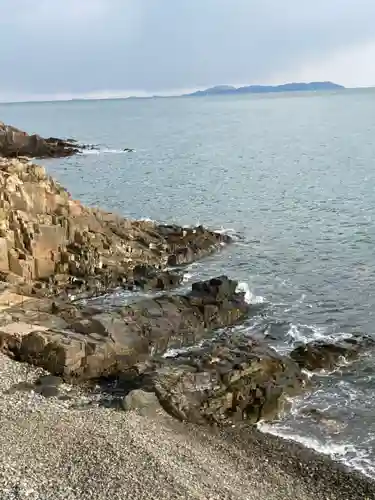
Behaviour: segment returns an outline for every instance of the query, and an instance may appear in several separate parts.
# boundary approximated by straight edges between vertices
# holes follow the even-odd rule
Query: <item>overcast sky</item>
[[[375,0],[0,0],[0,100],[49,96],[122,95],[149,93],[173,93],[180,90],[201,88],[217,84],[256,84],[282,83],[287,81],[330,80],[349,86],[375,86]]]

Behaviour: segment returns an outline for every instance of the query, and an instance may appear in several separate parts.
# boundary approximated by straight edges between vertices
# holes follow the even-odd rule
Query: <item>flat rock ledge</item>
[[[3,312],[1,316],[3,324],[0,328],[0,349],[11,357],[43,368],[55,375],[62,376],[66,381],[75,382],[122,375],[126,373],[138,374],[139,365],[164,354],[169,350],[194,345],[210,334],[212,330],[233,325],[242,320],[249,314],[251,307],[244,301],[244,294],[236,292],[237,282],[222,277],[193,285],[191,292],[185,295],[165,295],[152,299],[146,299],[130,305],[116,308],[109,313],[93,308],[64,303],[57,304],[51,300],[25,297],[5,291],[2,296]]]
[[[317,342],[298,347],[288,356],[279,354],[263,341],[254,339],[228,328],[244,321],[250,315],[259,313],[257,306],[246,303],[244,294],[238,291],[238,283],[224,276],[193,284],[190,292],[182,295],[168,293],[105,312],[101,309],[46,298],[28,297],[5,290],[0,295],[0,350],[12,358],[40,367],[70,383],[95,385],[99,382],[103,389],[114,382],[121,397],[125,397],[123,407],[130,410],[128,402],[139,396],[130,392],[134,387],[155,395],[165,411],[177,419],[197,424],[227,426],[240,421],[254,424],[262,420],[273,420],[288,411],[290,397],[307,390],[314,391],[314,385],[305,374],[304,370],[336,369],[344,359],[352,361],[375,345],[372,338],[359,335],[338,343]],[[155,405],[155,397],[145,395],[141,406]],[[56,389],[47,384],[47,388],[41,387],[41,394],[54,394]]]

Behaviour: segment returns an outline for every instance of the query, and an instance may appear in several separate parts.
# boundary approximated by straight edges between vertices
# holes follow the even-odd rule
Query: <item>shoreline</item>
[[[337,363],[337,357],[363,347],[366,339],[358,338],[352,345],[337,345],[332,351],[330,345],[315,343],[287,359],[270,350],[266,343],[246,338],[219,338],[201,346],[175,364],[156,359],[167,349],[196,343],[205,333],[234,325],[251,312],[243,293],[237,292],[238,283],[223,276],[192,284],[192,291],[183,296],[176,294],[183,277],[169,271],[168,265],[177,270],[218,250],[232,239],[201,227],[191,228],[127,220],[111,213],[85,207],[75,200],[39,166],[26,161],[4,160],[2,166],[6,206],[4,220],[3,265],[9,288],[4,284],[0,335],[1,347],[11,358],[0,357],[0,385],[14,378],[10,394],[4,389],[0,414],[4,455],[0,462],[2,481],[19,477],[6,498],[123,498],[131,489],[129,478],[143,477],[133,498],[226,498],[235,500],[244,498],[337,500],[375,499],[375,481],[297,443],[256,430],[243,423],[225,428],[200,427],[173,419],[170,415],[192,422],[230,424],[236,415],[255,423],[268,414],[276,414],[284,394],[304,389],[303,364],[321,360],[328,365]],[[66,387],[69,396],[63,401],[56,393],[49,399],[42,397],[26,379],[42,372],[31,365],[39,365],[64,380],[86,381],[109,376],[120,377],[134,370],[133,377],[139,381],[151,374],[148,386],[168,413],[147,408],[148,414],[126,413],[107,408],[95,400],[83,405],[84,388]],[[108,314],[94,307],[77,307],[68,300],[69,290],[107,291],[118,279],[131,290],[137,287],[163,290],[166,294],[157,300],[144,300]],[[55,496],[52,473],[61,483],[61,495],[75,484],[70,496]],[[44,493],[39,486],[47,476],[49,482]],[[31,363],[26,366],[12,361],[11,357]],[[143,469],[145,460],[150,460],[151,471]],[[33,191],[38,188],[41,196],[36,203]],[[57,303],[58,291],[68,293]],[[130,453],[135,461],[124,467]],[[85,481],[92,481],[92,487],[85,491]],[[158,496],[152,496],[155,485],[159,488]],[[96,474],[98,468],[100,477],[97,491]]]
[[[324,489],[327,496],[321,498],[338,499],[375,499],[375,479],[367,476],[361,472],[333,459],[328,455],[317,451],[293,440],[276,435],[254,429],[250,431],[244,427],[240,429],[227,429],[222,432],[225,438],[232,441],[245,450],[251,448],[256,450],[259,454],[264,453],[270,463],[280,466],[286,473],[299,478],[308,486],[309,491],[319,498]]]
[[[8,389],[21,382],[30,381],[41,374],[41,370],[13,361],[0,353],[0,373],[2,400],[0,407],[0,420],[2,431],[0,435],[0,486],[3,500],[23,499],[40,500],[131,499],[244,500],[366,500],[375,499],[375,482],[354,471],[348,471],[328,458],[292,442],[241,426],[236,428],[214,429],[179,422],[158,409],[148,409],[144,415],[136,411],[126,412],[103,406],[95,398],[89,399],[77,388],[70,401],[47,398],[33,392]]]

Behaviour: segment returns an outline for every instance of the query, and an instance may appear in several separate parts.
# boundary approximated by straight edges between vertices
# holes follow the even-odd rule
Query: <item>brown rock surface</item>
[[[200,346],[180,354],[174,358],[165,360],[156,368],[145,376],[148,388],[154,390],[165,410],[180,420],[201,424],[206,423],[226,424],[241,420],[249,421],[255,423],[262,419],[266,420],[275,418],[284,409],[285,397],[299,392],[304,386],[304,378],[297,364],[289,358],[280,355],[263,343],[237,334],[229,335],[224,334],[211,341],[207,341]]]
[[[140,363],[147,361],[153,356],[164,354],[168,349],[192,345],[198,342],[210,331],[216,328],[232,325],[247,315],[250,308],[244,300],[243,294],[235,292],[237,283],[222,277],[200,284],[193,285],[193,290],[184,296],[174,295],[167,295],[153,299],[146,299],[124,307],[117,308],[109,313],[94,309],[66,304],[58,305],[48,300],[36,299],[22,301],[14,294],[9,295],[12,303],[6,311],[7,319],[0,328],[0,344],[3,351],[16,358],[44,368],[56,375],[61,375],[68,379],[86,380],[103,376],[116,376],[128,371]]]
[[[81,292],[91,294],[100,293],[121,285],[146,287],[164,290],[178,285],[182,277],[166,270],[167,265],[181,265],[202,257],[230,241],[229,237],[209,231],[201,227],[186,229],[175,226],[163,226],[152,222],[128,220],[112,213],[86,207],[71,199],[69,193],[46,173],[43,167],[23,159],[0,159],[0,272],[3,279],[9,282],[16,283],[29,287],[28,293],[43,295],[58,295],[61,291],[74,293]],[[31,291],[30,283],[36,285]]]
[[[44,158],[63,157],[70,156],[77,153],[81,150],[88,146],[79,146],[77,142],[73,140],[66,140],[55,138],[43,138],[36,134],[29,134],[12,126],[0,122],[0,156],[9,157],[17,157],[22,156],[38,158]]]

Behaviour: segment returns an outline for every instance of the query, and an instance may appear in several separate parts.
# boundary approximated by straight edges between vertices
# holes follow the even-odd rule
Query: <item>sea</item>
[[[44,161],[48,171],[66,186],[73,197],[87,204],[118,212],[127,217],[188,225],[201,224],[233,235],[234,244],[186,269],[184,287],[197,280],[225,274],[240,282],[254,308],[252,316],[236,329],[251,335],[261,336],[280,352],[288,353],[295,345],[319,339],[341,339],[356,333],[374,335],[375,326],[375,90],[354,90],[318,93],[293,93],[239,96],[222,96],[0,104],[0,119],[19,128],[46,136],[73,137],[84,143],[95,144],[99,148],[70,158]],[[375,352],[366,352],[352,364],[345,363],[332,373],[323,372],[313,375],[315,390],[291,401],[292,410],[275,423],[260,423],[260,430],[297,441],[375,478]],[[99,300],[117,302],[139,300],[139,296],[119,292]]]

